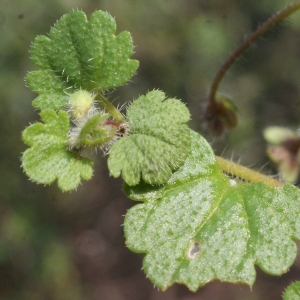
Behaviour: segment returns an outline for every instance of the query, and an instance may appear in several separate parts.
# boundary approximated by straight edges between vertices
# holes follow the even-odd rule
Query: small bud
[[[213,103],[209,103],[205,110],[204,115],[204,119],[207,126],[213,135],[218,136],[222,135],[226,129],[232,129],[236,127],[238,122],[237,109],[233,102],[230,99],[223,95],[218,93],[215,98],[215,100]]]
[[[96,95],[92,95],[88,92],[84,90],[79,90],[70,95],[69,101],[70,109],[69,108],[70,113],[75,119],[80,120],[83,116],[87,114],[87,113],[92,107],[94,103],[94,100]]]
[[[109,114],[102,114],[98,113],[88,116],[86,114],[81,122],[77,122],[77,126],[72,128],[69,133],[69,139],[67,143],[71,149],[77,149],[90,147],[93,148],[102,147],[107,143],[114,138],[115,134],[116,134],[117,128],[113,126],[109,126],[105,125],[108,118],[109,118]]]

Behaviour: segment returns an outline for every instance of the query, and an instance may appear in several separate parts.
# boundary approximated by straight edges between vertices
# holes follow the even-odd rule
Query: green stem
[[[103,107],[105,111],[109,113],[115,121],[120,122],[120,123],[125,121],[125,117],[124,116],[109,100],[100,92],[97,96],[101,97],[100,98],[99,104]]]
[[[218,107],[215,99],[215,95],[217,91],[219,85],[223,77],[229,68],[233,63],[246,48],[248,48],[251,43],[256,40],[268,30],[276,24],[284,19],[299,9],[300,9],[300,1],[297,1],[276,14],[270,18],[265,22],[254,32],[246,39],[243,42],[230,56],[227,60],[221,67],[217,73],[214,79],[210,88],[209,95],[209,105]]]
[[[230,174],[246,181],[255,183],[260,182],[264,182],[268,184],[269,186],[274,187],[281,187],[285,184],[284,183],[280,181],[250,169],[233,162],[220,157],[216,156],[216,159],[219,166],[225,173]]]

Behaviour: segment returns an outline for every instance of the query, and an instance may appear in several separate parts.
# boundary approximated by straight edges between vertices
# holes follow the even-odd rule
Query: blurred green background
[[[55,300],[134,299],[164,300],[169,299],[275,300],[280,299],[283,289],[292,281],[300,279],[300,260],[295,264],[288,273],[280,277],[271,277],[258,270],[257,282],[253,288],[216,282],[210,283],[196,293],[191,293],[183,286],[175,285],[163,293],[154,288],[141,270],[142,255],[131,253],[125,246],[121,224],[127,209],[134,204],[122,194],[121,181],[110,178],[106,166],[106,158],[100,157],[96,161],[94,178],[88,182],[84,182],[76,192],[62,193],[55,185],[43,187],[29,181],[20,168],[20,154],[27,148],[21,141],[21,133],[24,128],[39,119],[38,112],[33,110],[31,103],[35,95],[26,88],[24,81],[27,72],[36,68],[29,58],[30,44],[37,35],[48,33],[51,26],[65,13],[77,8],[83,10],[88,16],[97,9],[108,11],[115,17],[119,31],[127,30],[131,32],[136,46],[134,57],[140,61],[140,68],[132,81],[112,93],[111,98],[116,104],[129,101],[155,88],[163,90],[170,97],[179,98],[188,105],[192,115],[190,126],[204,135],[212,144],[217,153],[258,169],[262,166],[266,173],[274,172],[265,155],[265,143],[262,137],[262,130],[268,125],[279,125],[297,128],[300,122],[300,11],[273,28],[247,50],[230,70],[222,82],[221,90],[232,98],[238,107],[240,120],[239,127],[221,138],[215,139],[204,131],[201,121],[201,113],[210,83],[221,64],[241,41],[253,30],[271,15],[292,1],[282,0],[58,0],[0,0],[0,117],[2,121],[0,128],[0,179],[0,300],[29,300],[51,299]]]

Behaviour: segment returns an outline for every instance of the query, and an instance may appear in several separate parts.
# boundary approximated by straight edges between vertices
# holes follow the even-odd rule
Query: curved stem
[[[265,22],[254,32],[246,39],[243,42],[229,57],[225,63],[221,67],[217,73],[214,79],[210,88],[208,102],[207,111],[213,112],[218,111],[219,105],[216,101],[216,93],[219,85],[222,79],[226,72],[233,63],[244,50],[249,47],[250,44],[257,39],[269,29],[276,24],[294,12],[300,9],[300,0],[295,2],[270,18]],[[280,187],[284,185],[284,183],[275,179],[252,170],[228,160],[224,159],[220,157],[216,157],[217,162],[219,166],[224,172],[235,176],[241,179],[251,182],[266,182],[269,186],[276,187]]]
[[[246,39],[243,42],[230,56],[227,60],[221,67],[217,73],[212,83],[209,94],[209,101],[210,105],[216,104],[215,99],[215,95],[219,85],[222,79],[226,72],[233,63],[244,50],[249,47],[250,44],[257,39],[269,29],[276,24],[300,8],[300,1],[297,1],[284,9],[270,18],[265,22],[254,32]]]
[[[108,100],[107,100],[105,96],[100,92],[97,96],[99,96],[100,97],[99,102],[100,106],[102,106],[105,110],[107,112],[112,116],[115,121],[120,122],[120,123],[125,121],[125,118],[121,112]]]
[[[274,187],[281,187],[285,184],[284,183],[268,176],[252,170],[248,168],[233,162],[220,157],[216,156],[216,159],[219,166],[225,173],[230,174],[246,181],[255,183],[260,182],[264,182],[268,184],[269,186]]]

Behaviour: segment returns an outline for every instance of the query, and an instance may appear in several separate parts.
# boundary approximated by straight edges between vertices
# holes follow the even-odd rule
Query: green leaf
[[[138,98],[127,110],[127,115],[130,131],[130,135],[119,139],[111,148],[109,152],[108,164],[109,170],[112,176],[117,177],[121,175],[126,183],[130,185],[136,185],[142,180],[147,183],[154,184],[161,184],[166,182],[170,177],[173,171],[177,169],[183,164],[189,153],[190,143],[190,136],[188,127],[185,123],[190,119],[189,111],[183,103],[175,99],[169,99],[165,100],[165,93],[156,90]]]
[[[92,161],[79,157],[76,152],[69,151],[66,145],[66,141],[68,137],[69,125],[69,118],[67,112],[61,111],[57,114],[51,110],[45,110],[41,112],[41,118],[44,123],[36,123],[26,128],[22,136],[24,143],[31,147],[23,153],[22,160],[22,167],[29,178],[38,183],[45,184],[50,184],[57,179],[59,188],[64,191],[69,191],[75,189],[79,185],[81,178],[88,180],[92,177]]]
[[[234,181],[223,174],[217,165],[213,151],[207,142],[198,134],[191,130],[192,142],[190,155],[186,160],[183,166],[176,172],[172,176],[166,184],[160,187],[153,187],[143,184],[135,187],[125,186],[125,192],[131,199],[145,202],[136,205],[127,212],[124,225],[127,247],[133,251],[146,254],[143,263],[144,271],[153,283],[163,290],[175,283],[185,284],[190,290],[195,291],[200,287],[209,282],[216,279],[223,281],[253,285],[256,275],[254,265],[258,265],[263,271],[273,275],[279,275],[285,273],[295,260],[297,253],[297,248],[293,239],[300,239],[300,190],[294,186],[287,183],[283,188],[273,188],[264,183],[251,184]]]
[[[300,281],[298,281],[288,286],[284,293],[283,298],[283,300],[299,300],[300,298]]]
[[[38,36],[32,45],[31,54],[32,59],[41,70],[30,72],[27,76],[27,83],[30,89],[40,95],[33,102],[33,106],[39,109],[53,109],[57,110],[65,107],[68,98],[67,95],[72,93],[77,90],[82,89],[89,91],[99,92],[102,90],[121,86],[131,78],[135,72],[138,66],[138,61],[129,59],[133,52],[133,48],[131,36],[129,32],[123,32],[115,37],[116,25],[114,20],[108,13],[101,11],[95,11],[91,16],[88,22],[86,16],[82,11],[73,11],[63,16],[54,26],[50,31],[49,38],[45,36]]]

